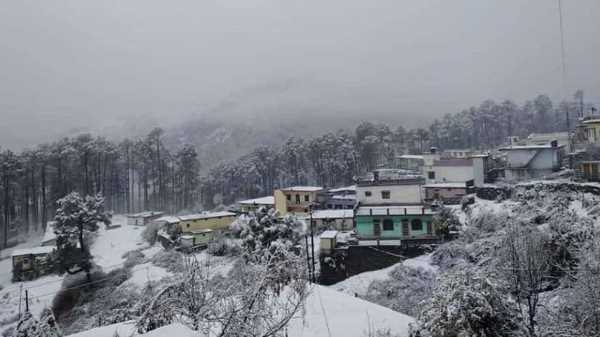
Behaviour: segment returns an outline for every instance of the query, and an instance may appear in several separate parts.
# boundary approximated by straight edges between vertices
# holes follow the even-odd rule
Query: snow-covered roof
[[[348,186],[342,187],[337,188],[329,189],[329,192],[333,193],[346,192],[352,192],[356,191],[356,185],[352,185]]]
[[[441,182],[439,183],[432,183],[424,185],[425,188],[466,188],[466,183],[462,182]]]
[[[38,247],[27,248],[17,249],[13,250],[11,256],[34,255],[47,254],[51,253],[57,248],[53,246],[36,246]]]
[[[544,149],[554,149],[552,148],[558,149],[564,147],[564,145],[561,145],[553,146],[550,144],[540,144],[542,145],[537,144],[533,144],[531,145],[514,145],[506,147],[501,148],[499,149],[500,151],[521,150]]]
[[[349,194],[345,195],[335,195],[331,197],[332,199],[345,200],[356,200],[356,195],[354,194]]]
[[[600,119],[588,119],[590,120],[586,120],[582,121],[582,124],[591,124],[600,123]]]
[[[138,337],[197,337],[204,336],[206,335],[198,331],[193,331],[188,327],[180,323],[172,323],[172,324],[161,327],[141,335]]]
[[[433,165],[437,167],[466,167],[474,165],[472,159],[461,159],[455,158],[457,159],[448,159],[434,160],[434,161]]]
[[[320,236],[320,238],[325,239],[335,239],[338,233],[338,231],[334,230],[326,230],[328,231],[324,231]]]
[[[314,210],[312,214],[312,218],[315,219],[325,219],[346,218],[353,218],[353,211],[351,210],[333,209],[328,209],[326,210]]]
[[[273,205],[274,203],[274,196],[264,196],[266,197],[262,197],[253,199],[243,200],[238,202],[239,204],[248,205],[256,204],[259,205]]]
[[[424,158],[424,156],[422,155],[412,155],[404,154],[406,155],[401,155],[396,158],[403,159],[418,159],[423,160]]]
[[[156,222],[164,222],[170,224],[175,224],[181,221],[181,220],[179,217],[175,216],[163,216],[154,220]]]
[[[323,190],[323,188],[322,187],[314,186],[291,186],[293,187],[288,187],[280,189],[283,191],[287,191],[306,192],[315,192]]]
[[[223,211],[219,212],[210,212],[194,214],[187,215],[181,216],[179,218],[184,221],[195,220],[213,218],[236,216],[236,214],[231,212]]]
[[[390,215],[419,215],[423,214],[428,215],[434,214],[434,212],[429,208],[423,206],[407,205],[405,206],[363,206],[358,208],[356,215],[362,216],[371,215],[388,215],[388,211]]]
[[[52,241],[56,239],[56,235],[54,231],[55,221],[50,221],[47,223],[46,230],[42,239],[42,244],[48,242]]]
[[[144,218],[156,216],[160,216],[160,215],[164,214],[164,212],[156,211],[146,211],[142,212],[133,214],[129,214],[128,217],[139,218]]]
[[[144,334],[138,335],[136,332],[136,326],[134,321],[128,321],[99,327],[67,336],[68,337],[104,337],[125,336],[152,337],[202,337],[206,335],[198,331],[194,331],[180,323],[173,323],[153,330]]]

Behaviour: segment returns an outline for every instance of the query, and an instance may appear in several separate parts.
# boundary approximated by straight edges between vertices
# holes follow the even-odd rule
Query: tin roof
[[[13,250],[12,254],[11,255],[12,257],[17,256],[29,255],[33,255],[48,254],[53,252],[56,248],[55,246],[40,246],[38,247],[26,248]]]
[[[338,231],[334,230],[326,230],[328,231],[324,231],[320,236],[320,238],[325,239],[333,239],[337,237]]]
[[[223,211],[221,212],[212,212],[193,214],[181,216],[179,218],[184,221],[193,220],[205,219],[214,218],[233,216],[237,215],[236,214],[231,212]]]
[[[274,197],[272,196],[266,196],[264,197],[256,198],[252,199],[244,200],[238,202],[239,204],[248,205],[256,204],[259,205],[273,205],[274,203]]]

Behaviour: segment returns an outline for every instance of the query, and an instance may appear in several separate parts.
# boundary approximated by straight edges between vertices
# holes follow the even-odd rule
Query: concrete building
[[[443,158],[450,159],[465,159],[469,158],[473,155],[473,151],[469,149],[445,149],[441,154],[442,159]]]
[[[129,225],[144,226],[148,224],[154,220],[160,217],[165,213],[162,212],[150,211],[147,211],[138,213],[134,214],[131,214],[127,215],[127,224]]]
[[[319,229],[335,229],[341,231],[348,231],[353,229],[353,222],[354,214],[353,210],[335,209],[327,209],[325,210],[313,210],[312,215],[313,225]]]
[[[215,231],[220,230],[228,230],[230,225],[235,221],[236,217],[235,213],[223,211],[224,212],[210,212],[180,216],[179,217],[180,221],[176,225],[180,232],[185,233],[190,233],[208,229]]]
[[[399,169],[416,172],[417,173],[421,173],[424,165],[424,155],[402,155],[395,158],[395,166]]]
[[[433,165],[426,175],[427,183],[444,182],[463,182],[472,181],[474,178],[474,174],[473,159],[441,159],[434,161]]]
[[[356,185],[347,186],[338,188],[330,189],[326,191],[324,190],[320,192],[317,197],[318,202],[321,209],[353,209],[356,203]]]
[[[245,213],[256,212],[260,207],[274,208],[275,200],[274,196],[266,196],[264,197],[239,201],[238,204],[241,212]]]
[[[597,182],[600,181],[600,161],[583,161],[579,164],[581,165],[582,178],[588,181],[593,181]]]
[[[505,178],[509,181],[520,181],[535,178],[539,178],[560,170],[563,151],[563,146],[558,145],[554,140],[551,144],[539,145],[518,145],[501,148],[500,151],[506,153],[506,157]]]
[[[310,186],[296,186],[274,190],[274,199],[275,207],[281,217],[290,213],[304,216],[308,213],[311,206],[318,203],[317,195],[324,189],[322,187]]]
[[[435,232],[433,224],[433,214],[432,210],[422,205],[416,206],[363,206],[358,209],[356,213],[356,226],[355,231],[360,240],[398,239],[402,240],[425,239],[431,239],[435,237]]]
[[[426,202],[441,201],[445,204],[459,204],[461,200],[467,193],[467,188],[466,183],[454,182],[450,182],[446,183],[433,183],[424,185],[424,189],[425,199]]]
[[[578,127],[580,128],[585,138],[585,142],[588,144],[593,144],[600,143],[600,119],[594,118],[595,119],[590,118],[582,121]]]

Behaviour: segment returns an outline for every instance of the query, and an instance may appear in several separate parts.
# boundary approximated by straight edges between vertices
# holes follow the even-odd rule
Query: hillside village
[[[249,337],[270,326],[287,336],[444,336],[445,329],[508,329],[484,336],[553,336],[557,327],[552,315],[566,315],[559,323],[574,335],[594,336],[600,326],[591,322],[579,325],[587,310],[597,311],[595,298],[567,295],[579,288],[592,293],[600,290],[597,278],[589,283],[597,268],[598,221],[597,203],[600,199],[595,145],[600,141],[600,122],[592,117],[582,119],[574,133],[536,133],[522,139],[511,137],[503,145],[485,150],[430,148],[426,153],[398,155],[387,165],[353,178],[353,185],[329,187],[299,185],[275,188],[272,195],[240,200],[219,210],[175,213],[160,209],[103,218],[103,198],[80,198],[76,193],[58,201],[60,205],[86,205],[84,214],[91,227],[74,236],[78,227],[69,227],[69,208],[60,208],[38,241],[28,240],[3,251],[3,271],[0,310],[4,335],[24,330],[46,329],[51,336],[93,337],[187,335],[192,336],[237,335],[236,330],[219,320],[196,317],[194,312],[154,316],[170,307],[155,307],[160,302],[185,301],[220,288],[237,287],[239,293],[225,293],[204,301],[226,302],[232,296],[247,296],[237,273],[253,278],[274,273],[279,276],[257,289],[269,320],[256,311],[256,325],[249,329]],[[437,317],[435,313],[447,301],[459,301],[453,317]],[[89,251],[88,263],[84,254],[65,267],[66,255]],[[263,262],[266,257],[288,266],[278,271]],[[198,290],[189,280],[205,276],[209,282]],[[173,287],[186,294],[183,298],[165,291]],[[535,259],[536,266],[522,264],[524,259]],[[69,269],[78,266],[83,269],[71,275]],[[520,273],[537,273],[535,280]],[[492,310],[472,314],[471,310]],[[212,313],[216,317],[229,311]]]

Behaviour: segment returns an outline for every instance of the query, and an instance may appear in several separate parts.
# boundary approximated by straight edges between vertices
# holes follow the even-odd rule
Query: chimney
[[[553,140],[554,141],[551,141],[550,145],[552,145],[550,146],[554,148],[558,147],[558,142],[557,140]]]

